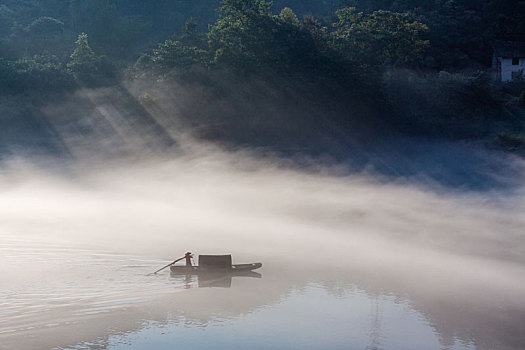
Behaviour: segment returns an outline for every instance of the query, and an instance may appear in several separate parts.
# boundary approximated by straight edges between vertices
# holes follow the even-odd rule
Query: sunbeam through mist
[[[525,346],[525,12],[525,1],[261,0],[140,1],[134,0],[0,1],[0,350],[166,350],[179,349],[322,350],[329,349],[404,350],[524,350]]]

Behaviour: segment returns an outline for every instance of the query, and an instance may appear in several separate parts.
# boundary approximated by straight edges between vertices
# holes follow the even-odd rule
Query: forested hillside
[[[191,17],[195,19],[201,32],[206,32],[208,24],[214,23],[218,17],[219,0],[180,0],[172,1],[162,0],[150,2],[134,0],[69,0],[65,1],[51,0],[1,0],[0,5],[0,47],[2,57],[13,59],[41,54],[45,51],[64,59],[68,56],[76,37],[83,32],[88,34],[93,48],[100,53],[119,60],[132,60],[138,53],[175,33],[179,33],[186,20]],[[483,65],[491,64],[490,40],[508,40],[525,41],[525,4],[518,0],[489,0],[485,1],[457,0],[452,1],[438,0],[428,1],[410,0],[277,0],[273,2],[273,13],[278,14],[285,6],[290,8],[300,17],[310,14],[316,17],[331,31],[333,22],[337,21],[336,10],[354,7],[357,13],[371,14],[379,10],[406,14],[428,27],[427,37],[432,44],[423,65],[435,68],[470,66],[476,63]]]
[[[333,109],[334,123],[344,132],[358,124],[366,124],[375,129],[389,128],[403,134],[460,138],[492,138],[498,145],[507,149],[523,149],[525,86],[522,80],[504,84],[491,79],[489,71],[492,55],[490,43],[494,40],[525,41],[525,3],[517,0],[446,0],[380,0],[308,1],[280,0],[273,3],[260,0],[139,1],[135,0],[0,0],[0,93],[3,103],[13,110],[15,101],[22,101],[26,110],[57,101],[78,89],[116,86],[129,81],[172,81],[212,91],[221,86],[224,92],[220,99],[234,98],[235,85],[251,81],[264,81],[264,88],[281,96],[267,103],[280,103],[290,91]],[[235,116],[236,127],[250,127],[242,117]],[[2,125],[11,125],[12,117],[0,116]],[[153,87],[148,91],[137,92],[154,100]],[[206,116],[208,120],[225,117],[211,113]]]
[[[429,65],[438,68],[462,68],[475,66],[482,67],[490,65],[492,57],[490,42],[496,40],[525,41],[525,2],[518,0],[431,0],[427,1],[415,0],[343,0],[341,6],[355,7],[360,11],[367,13],[379,10],[386,10],[396,12],[409,13],[429,27],[429,40],[432,42]]]
[[[1,0],[0,5],[0,40],[2,57],[13,58],[27,57],[48,52],[63,59],[67,57],[78,34],[85,32],[90,36],[91,44],[96,51],[115,59],[130,61],[140,51],[154,46],[174,33],[179,33],[186,20],[191,17],[197,21],[200,31],[205,31],[208,25],[215,22],[218,17],[219,0],[181,0],[169,1],[165,0],[153,1],[125,0],[23,0],[19,1],[9,0]],[[277,11],[286,6],[292,6],[298,14],[311,13],[325,17],[329,16],[334,7],[330,1],[307,0],[303,1],[292,0],[288,1],[278,0],[274,7]]]

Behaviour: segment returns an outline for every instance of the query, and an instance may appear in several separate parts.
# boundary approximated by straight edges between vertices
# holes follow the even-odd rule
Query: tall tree
[[[75,44],[75,48],[70,57],[70,61],[67,65],[79,83],[89,86],[96,86],[110,83],[115,77],[116,72],[115,68],[111,62],[109,62],[105,56],[97,56],[90,46],[88,40],[88,34],[83,33],[78,36],[78,38]]]
[[[94,52],[89,45],[88,38],[88,34],[83,33],[78,36],[77,42],[76,40],[75,44],[75,48],[73,52],[70,57],[71,59],[67,66],[75,73],[79,73],[88,70],[92,70],[96,62],[97,58]]]
[[[207,64],[207,44],[203,37],[203,35],[198,32],[196,22],[193,18],[189,18],[186,22],[183,28],[182,35],[176,36],[172,39],[167,40],[158,46],[154,51],[153,62],[163,68],[180,68],[187,67],[198,64]]]
[[[239,69],[245,70],[266,65],[277,59],[276,52],[272,47],[274,36],[278,26],[277,19],[271,12],[271,3],[263,0],[223,0],[219,10],[220,16],[217,22],[209,29],[208,38],[210,47],[215,64],[223,64],[233,66]]]

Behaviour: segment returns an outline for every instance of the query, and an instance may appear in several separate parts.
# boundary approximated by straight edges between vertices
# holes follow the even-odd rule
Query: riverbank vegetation
[[[500,83],[489,75],[492,40],[525,41],[525,18],[520,18],[521,2],[493,0],[481,3],[464,0],[448,1],[349,0],[345,1],[285,1],[241,0],[162,1],[150,2],[132,0],[0,1],[0,93],[2,101],[24,101],[24,109],[59,102],[63,97],[79,89],[118,86],[124,81],[145,81],[138,101],[149,105],[158,98],[153,82],[187,84],[207,97],[209,103],[239,105],[239,97],[250,105],[250,99],[277,105],[266,120],[280,128],[287,117],[292,125],[302,109],[293,106],[308,100],[317,111],[311,118],[327,119],[343,134],[360,129],[374,130],[373,135],[397,134],[424,137],[491,140],[492,146],[523,153],[525,137],[525,82]],[[238,129],[249,128],[253,125],[239,107],[229,120],[222,108],[215,112],[190,114],[192,119],[204,118],[209,125],[221,120]],[[9,127],[10,119],[1,115],[1,125]]]

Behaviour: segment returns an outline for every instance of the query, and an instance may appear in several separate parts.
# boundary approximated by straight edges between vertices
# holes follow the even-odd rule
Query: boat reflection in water
[[[262,263],[240,264],[232,264],[232,260],[231,255],[199,255],[199,265],[193,266],[191,260],[193,256],[190,252],[185,253],[186,265],[180,266],[173,265],[170,267],[171,277],[176,278],[184,275],[185,288],[189,289],[194,283],[194,276],[197,276],[197,284],[199,288],[206,287],[210,287],[231,288],[232,277],[244,277],[261,278],[262,275],[253,271],[251,271],[262,267]]]
[[[241,277],[262,278],[262,274],[255,272],[249,271],[234,274],[217,271],[215,272],[201,273],[196,275],[188,274],[182,275],[179,273],[171,273],[170,276],[176,280],[180,280],[183,279],[185,288],[188,289],[194,287],[196,281],[199,288],[208,288],[212,287],[221,288],[231,288],[232,280],[233,277]]]

